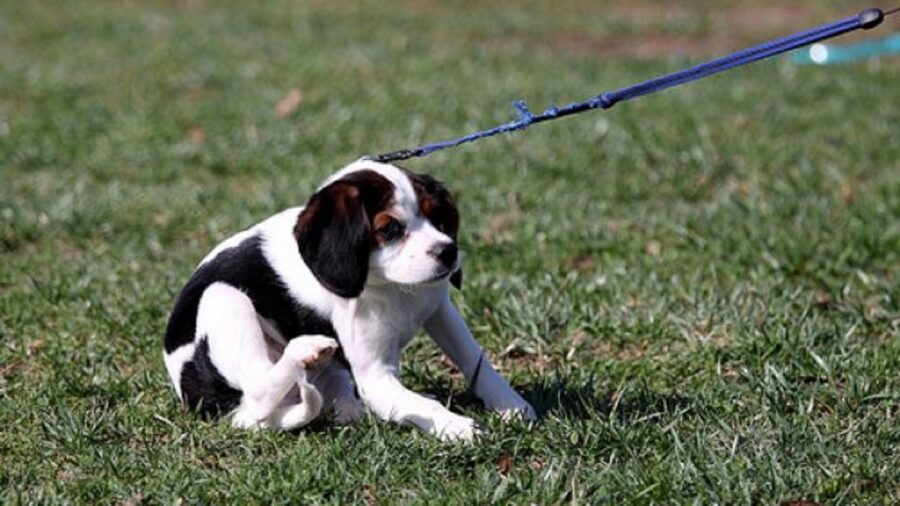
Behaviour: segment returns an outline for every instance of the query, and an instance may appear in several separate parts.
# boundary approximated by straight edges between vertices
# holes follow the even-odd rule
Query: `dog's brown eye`
[[[379,232],[384,240],[387,242],[392,242],[401,239],[405,232],[405,228],[403,224],[396,220],[392,220],[385,225]]]

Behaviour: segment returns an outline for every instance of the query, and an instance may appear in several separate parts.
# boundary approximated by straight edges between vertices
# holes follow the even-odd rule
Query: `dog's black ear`
[[[452,285],[457,289],[461,289],[461,285],[463,280],[463,276],[462,267],[451,274],[449,279]]]
[[[369,221],[361,195],[361,188],[356,184],[344,181],[336,181],[316,193],[300,214],[294,231],[301,256],[319,282],[330,291],[344,298],[355,298],[362,292],[367,278],[371,239]]]

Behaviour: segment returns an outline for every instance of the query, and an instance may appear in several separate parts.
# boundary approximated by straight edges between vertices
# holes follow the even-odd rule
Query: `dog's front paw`
[[[533,421],[537,420],[537,416],[533,407],[527,401],[523,401],[520,405],[505,408],[497,409],[497,411],[500,415],[503,421],[521,420],[528,421]]]
[[[308,368],[316,366],[326,362],[331,359],[338,347],[337,340],[324,336],[303,336],[294,339],[289,342],[284,351],[284,355],[293,361],[301,368]]]
[[[450,413],[440,421],[435,420],[435,425],[433,431],[436,436],[445,442],[453,442],[458,441],[467,442],[471,442],[482,433],[475,421],[470,418]]]

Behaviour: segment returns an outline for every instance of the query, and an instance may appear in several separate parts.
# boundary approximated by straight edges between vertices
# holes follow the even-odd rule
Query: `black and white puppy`
[[[381,418],[415,426],[446,440],[469,440],[476,434],[473,420],[450,412],[440,403],[408,390],[398,380],[401,350],[422,327],[467,377],[475,394],[491,409],[533,420],[535,410],[492,368],[449,297],[449,283],[460,275],[460,260],[456,243],[459,218],[452,195],[435,179],[364,159],[350,165],[328,179],[302,208],[290,208],[222,242],[202,261],[178,297],[166,329],[164,361],[178,396],[191,408],[210,416],[229,414],[235,427],[293,429],[307,424],[328,408],[338,423],[349,423],[361,417],[365,405]],[[342,359],[329,360],[339,348]]]

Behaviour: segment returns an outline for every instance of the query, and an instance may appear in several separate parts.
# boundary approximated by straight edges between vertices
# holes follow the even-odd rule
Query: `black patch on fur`
[[[256,234],[234,247],[224,250],[196,270],[178,297],[167,327],[165,341],[165,349],[168,354],[183,345],[195,340],[197,314],[200,300],[207,287],[216,282],[222,282],[241,290],[250,298],[257,313],[272,322],[284,338],[289,340],[300,335],[322,335],[336,337],[336,333],[329,320],[320,316],[312,309],[301,304],[291,297],[286,286],[278,277],[264,256],[262,249],[262,238]]]
[[[183,399],[190,409],[196,411],[206,418],[213,418],[232,411],[239,405],[242,395],[241,391],[230,386],[211,361],[209,354],[209,346],[205,335],[198,342],[192,359],[184,364],[181,374],[180,385]]]

